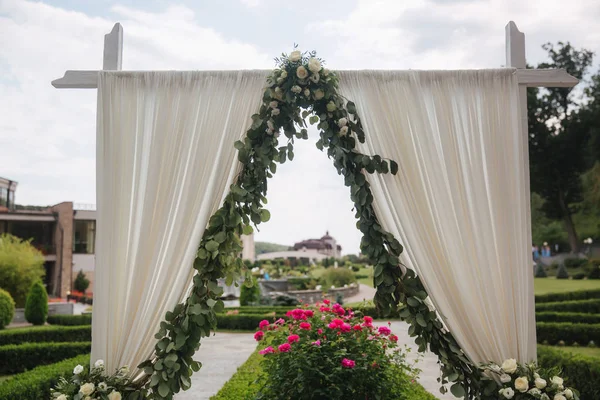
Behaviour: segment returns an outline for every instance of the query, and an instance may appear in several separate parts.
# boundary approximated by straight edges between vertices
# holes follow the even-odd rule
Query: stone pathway
[[[253,338],[253,334],[243,333],[217,333],[217,334],[208,338],[203,338],[201,347],[194,358],[203,363],[202,369],[198,372],[192,375],[191,381],[192,385],[190,389],[180,393],[175,396],[175,400],[207,400],[218,392],[223,385],[231,378],[236,371],[238,367],[242,365],[256,348],[256,342]]]
[[[344,303],[361,302],[365,300],[373,300],[373,299],[377,290],[365,284],[359,284],[359,293],[353,296],[348,297],[344,299]]]
[[[444,400],[456,400],[456,398],[449,392],[444,395],[440,393],[439,388],[440,386],[436,379],[440,376],[440,370],[437,361],[437,356],[430,352],[426,352],[416,366],[422,371],[419,377],[418,381],[427,391],[431,393],[439,399]],[[402,346],[406,344],[412,351],[407,355],[407,359],[410,363],[419,357],[418,346],[414,343],[414,339],[408,335],[408,324],[401,321],[391,321],[391,331],[399,337],[398,343]],[[382,321],[374,321],[374,324],[380,325]]]

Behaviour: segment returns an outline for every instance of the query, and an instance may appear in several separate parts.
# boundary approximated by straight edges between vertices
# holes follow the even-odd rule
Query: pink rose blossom
[[[324,299],[323,302],[324,304],[329,305],[330,304],[330,300],[326,299]]]
[[[281,318],[279,318],[279,319],[275,321],[275,324],[281,325],[285,324],[285,320]]]
[[[393,342],[397,342],[398,340],[398,336],[392,334],[392,335],[389,336],[389,340]]]
[[[364,318],[363,319],[366,324],[372,324],[373,320],[373,318],[369,316],[364,316]]]
[[[381,334],[386,336],[390,334],[391,332],[390,328],[385,326],[382,326],[378,328],[378,332]]]
[[[311,310],[304,310],[304,312],[305,316],[309,317],[309,318],[314,316],[314,312]]]
[[[311,328],[311,324],[306,322],[302,322],[302,324],[301,322],[299,326],[300,328],[301,329],[306,330],[310,330]]]
[[[291,345],[289,343],[285,343],[278,346],[278,350],[283,353],[290,352],[291,350]]]
[[[332,322],[328,324],[328,327],[331,329],[336,329],[338,326],[333,322]]]
[[[312,342],[312,345],[319,346],[321,345],[321,341],[319,340],[315,340],[317,341]]]
[[[260,341],[264,336],[264,332],[262,331],[258,331],[254,334],[254,338],[256,341]]]
[[[274,353],[275,351],[272,346],[269,346],[264,349],[260,351],[259,350],[259,354],[263,355],[271,353]]]
[[[340,330],[343,332],[350,332],[352,328],[350,324],[345,323],[340,326]]]
[[[292,335],[288,336],[288,343],[293,344],[291,343],[298,342],[300,337],[299,336],[294,334],[295,335]]]
[[[338,327],[343,325],[344,323],[344,321],[340,319],[333,319],[332,322],[335,326],[339,326]]]
[[[296,320],[306,320],[307,318],[307,316],[305,314],[305,310],[299,309],[295,309],[291,311],[291,316]]]
[[[319,335],[323,333],[323,331],[320,327],[317,331],[317,332]]]
[[[325,306],[321,306],[319,310],[322,312],[329,312],[330,310],[330,308]]]
[[[260,321],[259,325],[259,329],[264,330],[264,328],[269,326],[270,325],[269,321],[265,320],[261,320],[263,321]]]
[[[355,361],[345,358],[344,358],[341,363],[344,368],[354,368],[355,366]]]
[[[361,326],[357,324],[358,325],[354,325],[353,328],[355,331],[359,331],[363,329],[362,328]]]
[[[333,312],[340,316],[342,316],[345,314],[345,310],[337,303],[332,307]]]

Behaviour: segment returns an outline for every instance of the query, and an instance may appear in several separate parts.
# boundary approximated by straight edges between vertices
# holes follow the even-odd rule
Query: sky
[[[600,56],[600,0],[470,0],[416,0],[318,1],[232,0],[210,1],[188,0],[62,0],[46,1],[0,0],[0,176],[19,181],[16,198],[18,204],[50,205],[65,201],[95,204],[95,132],[96,90],[56,90],[49,84],[69,69],[95,70],[101,68],[103,37],[117,21],[124,26],[123,70],[167,70],[268,69],[274,67],[273,58],[292,49],[295,42],[303,50],[316,50],[330,69],[451,69],[494,68],[505,65],[504,26],[512,19],[526,35],[527,59],[531,65],[546,60],[541,45],[546,42],[569,41],[575,46],[588,48]],[[310,139],[296,146],[294,162],[282,165],[270,183],[268,197],[272,220],[262,225],[254,239],[289,245],[304,239],[323,236],[326,230],[339,241],[345,254],[359,253],[360,232],[356,229],[349,193],[327,157],[315,148],[316,132],[310,130]]]

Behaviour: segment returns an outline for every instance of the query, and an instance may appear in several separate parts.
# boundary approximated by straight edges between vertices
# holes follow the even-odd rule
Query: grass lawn
[[[559,350],[576,354],[581,354],[587,356],[593,357],[600,358],[600,348],[598,347],[593,348],[587,347],[558,347]]]
[[[13,376],[11,375],[3,375],[5,376],[0,376],[0,384],[6,380],[7,380]]]
[[[368,277],[369,278],[364,278],[358,279],[358,282],[362,284],[366,285],[370,287],[373,287],[373,268],[367,268],[363,267],[355,274],[358,275],[367,275]]]
[[[551,277],[545,278],[535,278],[534,281],[535,294],[558,293],[574,291],[579,290],[600,289],[600,280],[571,280],[573,279],[564,280],[558,279]]]

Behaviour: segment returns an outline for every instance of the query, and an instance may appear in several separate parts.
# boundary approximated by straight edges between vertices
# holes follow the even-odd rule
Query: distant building
[[[341,257],[341,252],[342,248],[332,236],[330,236],[328,230],[325,235],[319,239],[309,239],[298,242],[293,245],[293,250],[297,251],[318,253],[330,257],[338,258]]]
[[[96,214],[95,205],[81,205],[70,202],[64,202],[50,207],[41,207],[33,206],[29,207],[15,206],[15,194],[17,182],[0,177],[0,234],[7,233],[11,234],[22,239],[31,240],[32,245],[43,253],[45,260],[46,275],[44,279],[48,293],[52,296],[64,298],[71,289],[77,274],[81,269],[90,281],[90,285],[87,291],[93,293],[95,262]],[[243,245],[242,258],[254,261],[255,257],[254,239],[253,234],[248,236],[243,235],[241,239]]]

